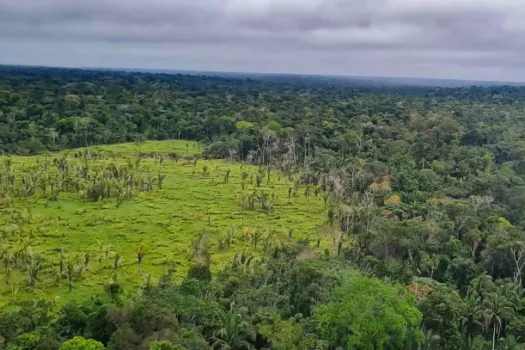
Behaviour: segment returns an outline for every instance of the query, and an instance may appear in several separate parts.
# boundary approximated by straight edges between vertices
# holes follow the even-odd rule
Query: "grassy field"
[[[20,262],[0,264],[0,305],[9,301],[40,297],[64,301],[84,298],[103,291],[103,286],[116,277],[126,293],[137,292],[134,286],[145,285],[150,278],[153,284],[170,267],[174,269],[174,279],[183,278],[192,262],[192,244],[200,237],[199,245],[210,245],[212,272],[231,262],[236,253],[247,251],[257,256],[265,247],[284,244],[288,241],[306,238],[317,241],[319,228],[327,221],[322,197],[313,195],[306,197],[303,188],[297,188],[289,178],[274,171],[262,179],[260,186],[256,186],[257,167],[220,161],[197,160],[191,158],[201,152],[201,145],[187,141],[164,141],[139,144],[124,144],[90,148],[89,152],[104,155],[93,159],[84,159],[76,154],[84,149],[32,157],[10,157],[11,166],[17,177],[15,184],[20,182],[20,174],[29,174],[39,164],[50,162],[50,173],[58,172],[52,160],[65,154],[70,164],[85,162],[92,170],[113,163],[122,167],[133,162],[139,152],[144,155],[136,171],[166,175],[161,188],[138,192],[118,205],[116,199],[110,198],[99,201],[88,201],[76,192],[60,192],[58,198],[51,200],[38,191],[26,196],[9,194],[0,204],[0,228],[2,261],[17,259],[13,252],[21,252],[18,260],[38,255],[39,269],[34,287],[28,284],[29,267]],[[256,202],[253,210],[246,206],[246,195],[255,191],[266,194],[272,201],[273,209],[265,210]],[[83,262],[71,286],[61,267],[61,261]],[[140,267],[137,261],[137,251],[145,252]],[[230,232],[234,232],[230,246],[224,243]],[[329,245],[330,236],[323,237],[323,246]],[[0,163],[5,164],[8,158],[0,157]],[[225,177],[229,168],[231,172],[226,184]],[[261,241],[254,248],[254,237]],[[296,195],[288,198],[292,187]]]

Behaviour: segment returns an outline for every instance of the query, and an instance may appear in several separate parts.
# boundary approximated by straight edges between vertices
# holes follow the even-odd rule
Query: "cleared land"
[[[0,201],[0,227],[2,264],[0,268],[0,302],[41,297],[63,301],[99,294],[112,279],[123,285],[125,293],[135,293],[137,289],[129,287],[155,282],[171,268],[175,279],[183,277],[194,260],[199,258],[195,246],[209,246],[213,271],[231,262],[236,253],[247,252],[256,256],[261,250],[284,244],[289,240],[307,238],[314,242],[327,224],[323,198],[312,190],[294,184],[294,179],[272,170],[269,176],[266,169],[226,161],[197,159],[202,145],[188,141],[166,141],[93,147],[54,154],[26,157],[0,157],[0,163],[4,166],[1,184],[3,191]],[[135,185],[134,192],[95,200],[88,198],[88,180],[78,179],[84,166],[89,175],[85,179],[93,178],[114,166],[117,170],[134,169]],[[66,160],[73,190],[56,191],[56,199],[50,186],[34,184],[29,190],[27,183],[41,177],[45,168],[46,178],[57,179],[61,173],[60,159]],[[322,246],[330,244],[330,234],[323,234]],[[9,182],[8,171],[14,177]]]

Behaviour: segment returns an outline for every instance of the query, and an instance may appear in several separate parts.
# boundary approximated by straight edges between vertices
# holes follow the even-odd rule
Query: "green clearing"
[[[149,278],[154,283],[171,267],[175,279],[184,277],[192,261],[192,244],[197,241],[203,244],[209,243],[213,272],[231,262],[236,253],[246,251],[255,256],[264,249],[305,238],[315,242],[326,221],[326,216],[323,199],[313,193],[306,198],[304,186],[294,185],[294,179],[272,170],[269,177],[266,172],[258,188],[255,180],[259,169],[255,166],[218,160],[193,160],[193,155],[200,153],[201,145],[190,141],[149,141],[141,144],[132,143],[89,148],[89,153],[104,155],[93,159],[77,155],[87,149],[76,149],[61,153],[27,157],[0,157],[1,164],[11,161],[16,184],[20,182],[21,175],[31,173],[40,164],[49,162],[49,173],[57,173],[57,167],[52,163],[55,158],[65,155],[70,165],[87,163],[90,169],[104,168],[112,163],[118,166],[126,166],[141,153],[143,157],[136,171],[166,175],[160,190],[157,185],[149,192],[138,192],[118,206],[116,199],[109,198],[98,201],[87,201],[75,192],[60,192],[57,200],[50,200],[38,190],[30,196],[9,196],[1,202],[0,221],[1,248],[4,259],[11,254],[11,258],[17,254],[38,255],[41,263],[36,283],[32,288],[28,282],[29,267],[22,264],[1,264],[0,303],[16,300],[40,298],[57,298],[61,302],[100,293],[105,285],[115,276],[126,292],[137,291],[132,286],[144,285]],[[81,270],[77,271],[70,292],[68,279],[61,270],[60,261],[84,261],[87,252],[90,260]],[[246,195],[255,192],[269,196],[273,205],[271,210],[263,210],[257,201],[252,209],[246,207]],[[137,250],[142,246],[146,249],[141,268],[137,261]],[[321,242],[323,247],[331,245],[328,232]],[[227,184],[224,179],[229,168],[231,173]],[[233,230],[234,234],[231,242],[227,237]],[[179,159],[174,159],[173,152],[177,153]],[[111,267],[119,259],[117,268]]]

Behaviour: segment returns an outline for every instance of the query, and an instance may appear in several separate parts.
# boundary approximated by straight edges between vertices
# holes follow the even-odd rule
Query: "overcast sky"
[[[372,76],[430,77],[487,80],[525,81],[525,0],[0,0],[0,63],[63,66],[200,70],[290,73],[305,73]]]

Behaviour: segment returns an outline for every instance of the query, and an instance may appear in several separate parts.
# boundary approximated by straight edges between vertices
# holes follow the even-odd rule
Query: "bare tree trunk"
[[[306,164],[307,150],[308,146],[307,135],[305,135],[304,138],[304,158],[303,163],[304,161],[303,167],[306,168]]]
[[[506,255],[508,262],[515,266],[513,276],[514,282],[518,284],[521,288],[522,284],[522,271],[525,264],[525,251],[519,246],[515,246],[510,249],[510,258]]]
[[[496,323],[494,323],[493,333],[492,342],[492,350],[495,350],[496,330]]]

